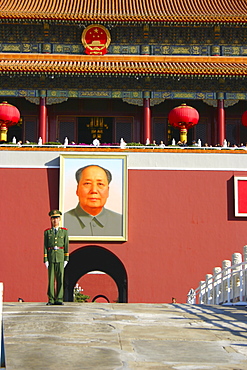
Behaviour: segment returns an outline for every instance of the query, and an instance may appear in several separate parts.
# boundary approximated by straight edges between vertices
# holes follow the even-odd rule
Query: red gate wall
[[[213,171],[128,169],[128,189],[129,230],[127,242],[104,242],[94,243],[111,251],[121,260],[125,267],[128,277],[128,301],[152,303],[171,302],[171,297],[176,297],[178,302],[185,302],[187,293],[191,287],[196,288],[200,280],[204,280],[205,274],[211,272],[214,266],[221,266],[223,259],[230,259],[233,252],[242,252],[242,248],[246,243],[246,218],[234,218],[233,175],[247,176],[247,171]],[[0,168],[0,180],[1,207],[0,211],[1,235],[0,280],[4,282],[4,301],[16,301],[21,296],[25,301],[46,301],[47,272],[43,262],[43,230],[50,226],[48,210],[58,207],[59,168]],[[91,244],[90,242],[70,242],[70,252],[80,247]]]

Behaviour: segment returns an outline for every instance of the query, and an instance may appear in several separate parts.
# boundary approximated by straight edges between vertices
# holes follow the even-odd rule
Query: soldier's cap
[[[58,210],[53,210],[49,212],[49,216],[52,218],[59,217],[63,214]]]

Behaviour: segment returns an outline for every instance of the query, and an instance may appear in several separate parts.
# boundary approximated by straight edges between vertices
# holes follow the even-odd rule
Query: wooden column
[[[143,134],[144,144],[145,144],[147,139],[149,139],[151,143],[152,138],[151,137],[151,115],[150,102],[150,98],[144,98],[143,101],[143,113],[144,117],[143,124]]]
[[[46,97],[40,97],[39,120],[39,137],[41,137],[43,143],[47,142],[47,112],[46,101]]]
[[[224,101],[223,99],[218,99],[217,102],[217,138],[218,144],[223,145],[223,142],[226,137],[225,120]]]

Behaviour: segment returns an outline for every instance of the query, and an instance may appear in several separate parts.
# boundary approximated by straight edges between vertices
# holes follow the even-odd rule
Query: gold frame
[[[62,225],[66,227],[64,220],[64,213],[77,205],[74,202],[77,184],[75,178],[75,173],[78,168],[91,164],[99,165],[108,169],[115,174],[110,185],[114,190],[116,196],[117,193],[118,204],[122,211],[123,212],[119,212],[122,216],[122,234],[118,236],[109,235],[105,236],[82,236],[69,235],[69,240],[74,241],[127,241],[127,184],[127,155],[111,155],[69,154],[60,154],[60,172],[59,195],[59,208],[62,213]],[[120,180],[121,186],[119,190],[117,184]],[[70,195],[65,200],[66,194]],[[111,195],[111,191],[108,199],[110,200]],[[114,183],[114,177],[115,179],[115,186]],[[111,210],[115,210],[108,207]]]

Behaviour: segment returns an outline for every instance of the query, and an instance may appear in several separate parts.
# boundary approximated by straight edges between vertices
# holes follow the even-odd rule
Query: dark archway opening
[[[96,302],[98,300],[96,299],[101,299],[109,303],[111,302],[109,300],[106,296],[102,295],[99,295],[95,296],[92,300],[92,302]]]
[[[120,260],[113,253],[109,251],[104,248],[96,246],[86,246],[88,247],[83,247],[73,252],[70,256],[70,260],[65,270],[65,289],[64,300],[72,302],[73,300],[73,290],[76,283],[80,278],[88,272],[98,270],[104,272],[110,276],[115,281],[118,288],[118,303],[127,303],[127,274],[124,266]]]

